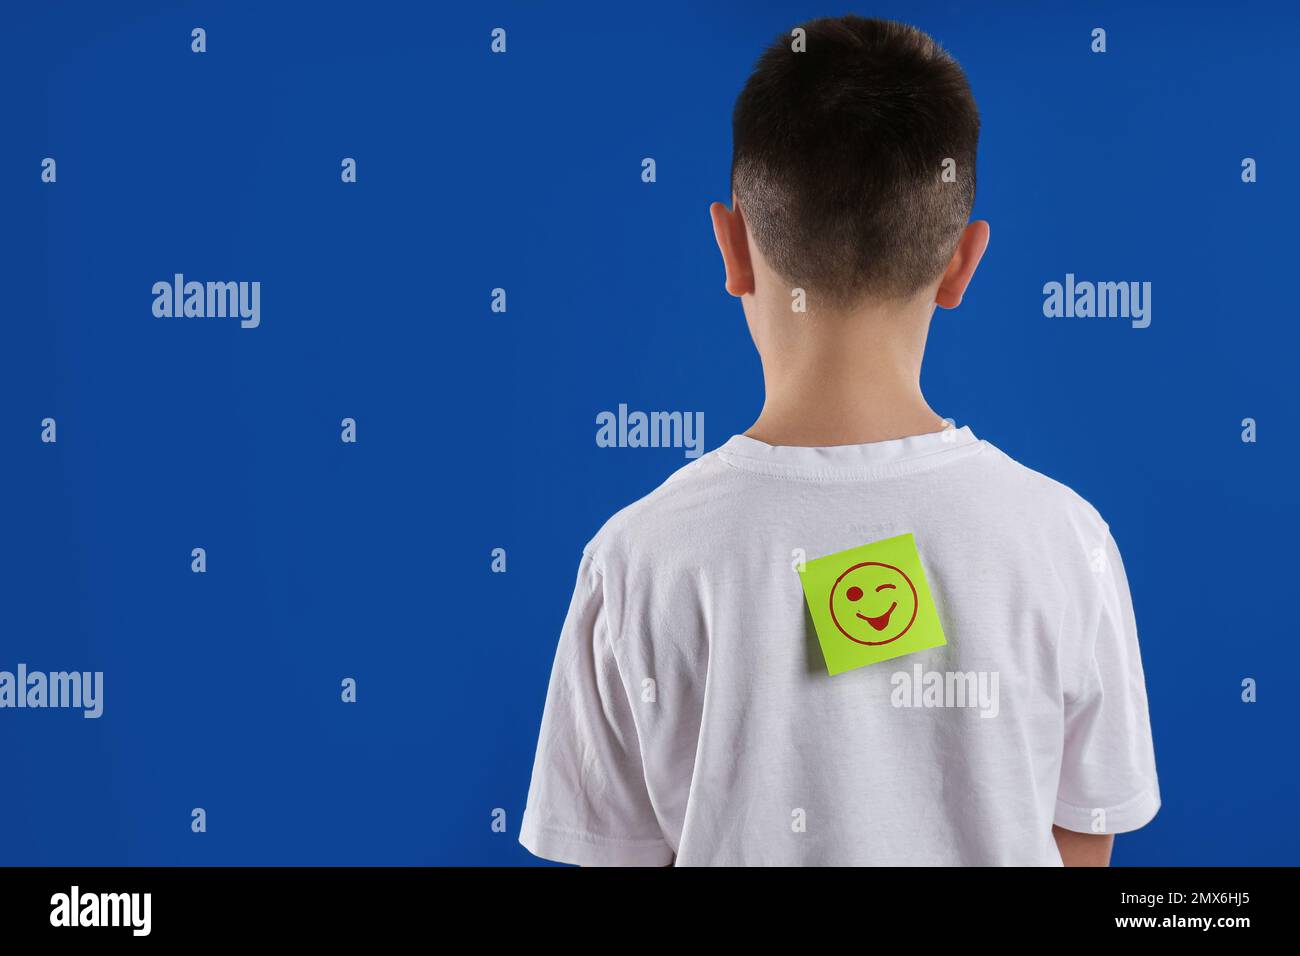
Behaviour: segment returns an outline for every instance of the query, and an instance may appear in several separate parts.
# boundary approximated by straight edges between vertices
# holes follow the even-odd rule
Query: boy
[[[1016,463],[965,428],[947,427],[920,394],[920,365],[932,310],[957,307],[989,240],[987,222],[971,222],[979,116],[962,70],[927,35],[902,24],[846,16],[807,23],[805,52],[782,37],[763,54],[734,108],[733,209],[710,207],[729,294],[739,297],[763,366],[767,400],[753,427],[674,474],[653,493],[614,516],[585,548],[553,671],[520,842],[540,857],[593,865],[1107,865],[1113,834],[1144,826],[1160,804],[1133,610],[1120,557],[1105,521],[1071,490]],[[807,312],[792,311],[801,289]]]

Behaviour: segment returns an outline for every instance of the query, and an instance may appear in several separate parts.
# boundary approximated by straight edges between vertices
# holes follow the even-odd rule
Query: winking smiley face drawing
[[[878,562],[861,562],[851,566],[837,578],[831,590],[829,602],[832,618],[840,633],[857,644],[876,646],[891,643],[901,637],[910,629],[917,615],[918,599],[915,587],[909,577],[895,566]]]
[[[808,614],[830,676],[946,644],[942,624],[913,533],[906,532],[805,561],[802,567],[797,566]]]

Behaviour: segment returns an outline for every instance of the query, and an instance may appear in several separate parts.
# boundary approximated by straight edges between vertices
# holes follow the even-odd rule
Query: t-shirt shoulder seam
[[[583,551],[599,566],[595,553],[607,539],[615,535],[629,522],[637,519],[640,513],[647,508],[653,508],[661,497],[678,492],[682,483],[695,480],[694,474],[698,474],[701,464],[719,460],[715,449],[675,471],[644,495],[619,508],[604,521],[601,526],[584,545]]]
[[[1068,502],[1081,507],[1085,513],[1096,519],[1106,533],[1110,534],[1110,526],[1104,517],[1094,505],[1069,485],[1014,458],[1000,448],[992,445],[997,455],[1032,479],[1057,490],[1063,494]]]

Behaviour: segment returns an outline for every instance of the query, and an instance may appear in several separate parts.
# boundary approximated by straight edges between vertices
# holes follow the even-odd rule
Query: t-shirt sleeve
[[[1063,754],[1054,822],[1065,829],[1087,833],[1118,833],[1139,829],[1152,819],[1161,805],[1145,686],[1132,603],[1123,564],[1113,537],[1106,531],[1105,544],[1095,553],[1093,593],[1081,603],[1089,608],[1084,618],[1084,652],[1066,697]]]
[[[610,617],[605,598],[603,577],[588,554],[584,553],[569,610],[563,627],[549,685],[529,794],[519,840],[534,855],[561,862],[592,866],[666,866],[673,861],[673,851],[665,841],[646,785],[637,730],[628,691],[613,650]]]

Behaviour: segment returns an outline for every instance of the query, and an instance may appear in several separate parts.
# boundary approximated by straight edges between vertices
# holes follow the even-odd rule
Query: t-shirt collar
[[[745,435],[734,435],[717,450],[717,455],[732,467],[782,477],[821,479],[859,479],[901,474],[941,464],[978,452],[983,446],[968,426],[946,428],[940,431],[873,443],[816,447],[771,445]]]

